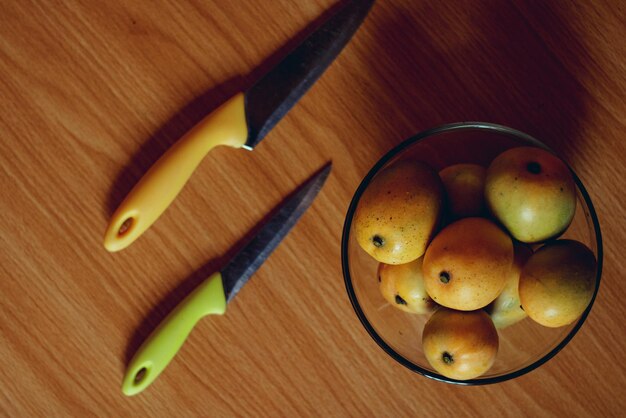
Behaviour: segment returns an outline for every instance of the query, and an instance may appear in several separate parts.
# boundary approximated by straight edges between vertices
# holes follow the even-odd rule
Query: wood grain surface
[[[623,416],[625,401],[626,269],[626,197],[626,4],[621,1],[453,1],[379,0],[350,44],[311,90],[252,153],[223,147],[207,156],[177,200],[149,231],[127,250],[113,254],[104,251],[102,237],[111,213],[151,164],[201,117],[236,92],[246,89],[336,3],[332,0],[213,1],[4,1],[0,1],[0,273],[0,416],[293,416]],[[477,387],[451,386],[426,379],[401,366],[381,350],[362,327],[346,296],[340,261],[341,230],[349,202],[361,178],[384,152],[414,133],[446,122],[481,120],[508,125],[541,139],[562,154],[586,185],[598,212],[604,239],[604,270],[600,291],[589,318],[572,342],[552,360],[529,374],[501,384]],[[251,229],[296,187],[331,159],[334,171],[312,207],[229,307],[226,316],[203,319],[166,372],[143,394],[127,399],[120,390],[125,366],[142,341],[179,301],[237,250]]]

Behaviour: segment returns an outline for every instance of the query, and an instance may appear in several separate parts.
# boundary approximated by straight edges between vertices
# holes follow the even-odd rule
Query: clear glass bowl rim
[[[497,376],[465,380],[457,380],[446,377],[419,366],[402,356],[387,344],[376,332],[358,303],[350,274],[348,248],[350,231],[352,220],[356,206],[362,194],[376,173],[391,160],[404,150],[423,139],[440,133],[462,130],[480,130],[489,131],[521,139],[533,145],[547,150],[558,155],[544,143],[525,133],[506,126],[485,122],[457,122],[443,125],[423,131],[405,140],[393,148],[377,161],[360,183],[352,199],[347,212],[342,233],[341,250],[342,269],[347,293],[353,308],[363,326],[374,340],[385,352],[402,365],[419,374],[437,381],[460,385],[481,385],[497,383],[512,379],[523,375],[537,368],[552,358],[565,347],[578,331],[588,316],[595,301],[600,285],[603,255],[601,231],[598,218],[590,197],[584,186],[572,168],[565,162],[572,174],[575,182],[587,206],[592,223],[596,239],[597,257],[597,267],[596,284],[591,302],[581,316],[575,325],[561,342],[549,352],[530,364],[515,371]]]

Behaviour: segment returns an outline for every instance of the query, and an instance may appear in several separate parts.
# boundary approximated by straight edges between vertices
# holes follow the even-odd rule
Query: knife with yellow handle
[[[252,150],[310,88],[346,45],[366,16],[375,0],[352,0],[345,4],[253,86],[249,90],[237,94],[202,120],[175,144],[155,163],[135,186],[113,214],[105,233],[104,246],[109,251],[119,251],[131,244],[156,221],[176,197],[207,153],[216,146],[223,145]]]
[[[311,204],[323,185],[331,169],[332,165],[328,164],[309,180],[279,208],[252,239],[221,271],[210,276],[180,303],[153,332],[138,350],[128,365],[122,386],[123,393],[129,396],[134,395],[142,391],[152,383],[166,367],[176,354],[197,322],[205,316],[213,314],[219,315],[224,314],[227,305],[241,289],[288,233]]]

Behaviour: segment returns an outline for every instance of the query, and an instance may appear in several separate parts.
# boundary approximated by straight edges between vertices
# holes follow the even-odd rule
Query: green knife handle
[[[216,146],[223,145],[240,148],[245,145],[248,135],[245,111],[244,94],[238,93],[202,120],[166,152],[145,174],[126,197],[113,214],[105,233],[104,245],[107,250],[113,252],[123,249],[132,243],[155,222],[177,196],[207,153]]]
[[[152,383],[166,367],[179,350],[197,322],[203,317],[210,314],[222,315],[226,308],[226,301],[223,286],[221,272],[212,275],[201,284],[189,295],[167,316],[142,345],[136,353],[127,368],[122,387],[123,393],[128,396],[134,395],[142,391]]]

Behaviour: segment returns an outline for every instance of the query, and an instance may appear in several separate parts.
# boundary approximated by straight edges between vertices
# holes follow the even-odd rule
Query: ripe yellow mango
[[[424,286],[422,269],[423,257],[418,258],[418,259],[408,263],[397,265],[392,265],[380,263],[378,271],[379,287],[382,295],[389,304],[397,308],[406,312],[424,314],[432,311],[436,305],[427,293]]]
[[[483,218],[465,218],[451,224],[438,233],[429,246],[424,257],[423,270],[425,286],[428,293],[436,303],[453,309],[469,311],[484,307],[494,300],[504,288],[514,257],[512,240],[508,235],[492,222]]]
[[[597,264],[593,252],[580,242],[569,240],[559,240],[545,245],[532,255],[522,270],[519,286],[519,295],[523,308],[530,318],[544,326],[551,327],[559,327],[567,325],[575,321],[584,311],[591,301],[595,289]]]
[[[360,198],[354,216],[353,223],[356,239],[360,246],[377,261],[387,264],[402,264],[415,260],[423,255],[439,223],[443,198],[443,186],[437,173],[425,163],[409,160],[402,160],[385,168],[375,176]]]
[[[424,353],[428,361],[436,371],[447,377],[459,380],[465,380],[477,377],[489,370],[495,360],[499,345],[498,333],[489,316],[481,310],[467,312],[457,311],[445,308],[438,308],[425,325],[422,337],[422,342]]]

